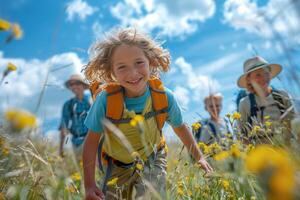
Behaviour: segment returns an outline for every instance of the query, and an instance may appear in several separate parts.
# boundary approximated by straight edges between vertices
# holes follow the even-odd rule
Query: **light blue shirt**
[[[106,117],[107,95],[107,91],[103,91],[97,95],[96,99],[88,113],[88,114],[85,120],[85,124],[87,128],[94,132],[98,133],[102,133],[104,130],[103,126],[101,122]],[[177,127],[183,124],[183,122],[181,110],[173,94],[169,89],[165,88],[166,93],[168,101],[168,114],[167,123],[173,127]],[[125,97],[125,104],[126,108],[130,111],[134,111],[136,113],[142,113],[146,104],[148,97],[151,96],[150,90],[148,86],[144,94],[141,96],[134,98],[129,98]]]

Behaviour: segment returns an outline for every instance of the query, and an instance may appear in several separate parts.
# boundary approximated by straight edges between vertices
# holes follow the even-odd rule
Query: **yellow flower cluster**
[[[237,158],[241,157],[242,152],[241,152],[239,147],[238,144],[232,144],[229,150],[227,151],[222,151],[218,153],[213,156],[214,160],[219,161],[225,160],[226,159],[231,156],[235,158]]]
[[[246,158],[246,166],[247,170],[253,173],[257,174],[261,177],[267,177],[268,180],[264,180],[263,182],[268,184],[266,186],[268,193],[268,199],[292,199],[293,194],[295,187],[295,166],[289,157],[287,152],[281,149],[273,147],[269,145],[260,145],[255,148],[251,151],[249,153]],[[272,173],[267,176],[263,176],[265,172]]]
[[[134,127],[138,125],[138,124],[143,122],[144,121],[144,117],[141,115],[136,115],[131,119],[130,124],[130,125]]]
[[[221,179],[221,184],[224,189],[227,190],[229,189],[230,185],[229,181],[225,179],[223,179],[222,181]]]
[[[116,178],[118,177],[114,178],[107,182],[107,186],[116,186],[117,184],[118,178]]]
[[[37,125],[37,118],[32,114],[26,111],[17,109],[12,109],[7,111],[6,111],[4,115],[5,119],[9,122],[12,128],[17,131],[20,131],[26,128],[35,128]]]
[[[198,122],[192,124],[192,129],[193,131],[197,131],[201,128],[201,124]]]
[[[235,120],[239,120],[241,118],[241,114],[239,112],[235,112],[232,114],[232,118]]]
[[[177,184],[177,193],[179,196],[183,196],[184,194],[184,183],[182,181],[178,181]]]
[[[143,164],[139,163],[138,162],[135,166],[138,171],[142,171],[144,167]]]
[[[80,181],[81,180],[81,176],[79,172],[76,172],[71,175],[71,179],[74,181]]]

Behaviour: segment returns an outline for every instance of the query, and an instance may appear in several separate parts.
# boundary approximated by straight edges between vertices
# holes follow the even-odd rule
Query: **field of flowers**
[[[187,152],[180,143],[172,143],[168,144],[167,192],[168,199],[279,199],[300,199],[299,170],[300,163],[299,148],[296,141],[287,147],[279,139],[274,141],[274,145],[262,145],[244,144],[229,137],[222,141],[221,145],[215,143],[209,146],[199,142],[199,146],[215,169],[212,174],[204,175],[202,170],[194,164]],[[0,156],[0,199],[83,199],[84,193],[82,174],[82,163],[77,161],[71,151],[63,158],[58,155],[58,148],[44,138],[38,137],[35,116],[27,112],[19,110],[10,110],[5,113],[5,122],[0,130],[0,145],[1,149]],[[238,120],[239,114],[228,115],[232,122]],[[117,186],[117,180],[110,180],[108,184]],[[96,175],[99,181],[102,175],[99,170]],[[192,128],[199,128],[201,124],[193,124]],[[143,166],[135,166],[141,170]],[[267,127],[256,127],[262,129]]]

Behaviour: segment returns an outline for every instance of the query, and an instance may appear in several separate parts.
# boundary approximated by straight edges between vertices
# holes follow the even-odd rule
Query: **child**
[[[241,100],[239,107],[239,111],[241,115],[240,126],[242,132],[247,139],[260,143],[270,143],[270,138],[274,135],[274,131],[270,131],[270,134],[263,134],[267,132],[262,133],[250,136],[251,130],[253,134],[253,127],[265,127],[267,130],[272,123],[282,127],[283,124],[289,124],[294,115],[294,110],[288,94],[284,91],[275,89],[270,87],[270,81],[280,73],[282,69],[281,65],[277,64],[270,64],[261,57],[257,56],[246,60],[244,64],[244,74],[240,76],[237,83],[239,87],[248,89],[249,94]],[[269,122],[265,124],[266,120]]]
[[[212,94],[204,98],[205,110],[209,113],[210,117],[211,118],[205,119],[200,121],[201,126],[198,130],[194,130],[194,136],[197,142],[201,141],[208,145],[216,142],[220,144],[222,144],[222,138],[225,138],[227,134],[231,134],[232,137],[232,131],[229,124],[226,119],[220,117],[220,113],[222,109],[222,102],[223,98],[221,94],[219,93],[215,93],[217,94]]]
[[[108,83],[102,92],[97,96],[85,122],[89,130],[84,146],[83,156],[84,174],[84,183],[86,191],[86,199],[110,199],[117,199],[121,198],[132,199],[132,189],[136,189],[136,198],[144,199],[146,195],[146,184],[150,183],[161,196],[165,199],[166,154],[162,131],[164,121],[168,122],[198,163],[207,173],[213,171],[200,152],[187,126],[183,123],[180,109],[172,93],[162,85],[161,81],[155,77],[158,71],[165,71],[169,70],[170,57],[168,52],[161,47],[149,37],[140,33],[133,29],[124,29],[116,32],[105,40],[97,44],[93,49],[97,52],[84,71],[88,80],[92,82],[100,81]],[[95,180],[95,161],[99,140],[102,135],[105,136],[102,154],[108,163],[104,180],[102,191],[97,188]],[[113,128],[104,127],[102,122],[105,117],[120,130],[123,138],[119,139]],[[131,125],[132,119],[140,119],[144,117],[143,126],[135,127]],[[144,163],[143,168],[135,162]],[[107,181],[112,181],[116,184],[107,184]]]
[[[88,84],[84,82],[84,80],[82,76],[78,74],[74,74],[66,81],[65,86],[72,91],[75,96],[65,102],[63,106],[61,123],[59,128],[60,132],[60,143],[59,152],[62,157],[63,155],[63,148],[65,140],[65,136],[69,133],[71,133],[72,137],[71,141],[74,148],[73,149],[76,156],[82,158],[82,146],[84,139],[87,134],[88,128],[84,125],[84,121],[87,115],[87,113],[90,108],[90,104],[89,97],[84,94],[84,90],[88,88]]]

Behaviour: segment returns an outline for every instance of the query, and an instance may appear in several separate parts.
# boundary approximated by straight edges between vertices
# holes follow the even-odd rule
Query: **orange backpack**
[[[123,89],[119,84],[115,83],[110,83],[103,86],[100,85],[99,82],[94,82],[90,87],[92,95],[94,101],[97,95],[97,94],[104,90],[107,92],[107,110],[106,117],[113,121],[117,121],[121,119],[123,114],[124,104],[124,94]],[[155,116],[158,128],[161,131],[167,118],[168,112],[167,114],[168,103],[167,96],[164,90],[162,82],[157,78],[152,78],[147,82],[149,83],[152,100],[153,107],[154,111],[150,117]]]

